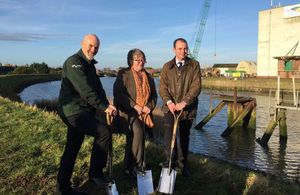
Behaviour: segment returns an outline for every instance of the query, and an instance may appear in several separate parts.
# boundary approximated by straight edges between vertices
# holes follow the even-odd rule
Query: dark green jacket
[[[98,62],[94,60],[89,61],[85,56],[81,49],[77,53],[70,57],[66,60],[63,66],[62,74],[61,87],[59,97],[59,107],[58,111],[59,115],[63,118],[67,117],[84,112],[94,112],[97,110],[103,111],[108,107],[109,103],[106,97],[105,92],[99,78],[96,74],[96,70],[94,65]]]

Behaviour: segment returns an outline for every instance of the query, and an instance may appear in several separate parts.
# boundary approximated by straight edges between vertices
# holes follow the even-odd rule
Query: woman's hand
[[[146,114],[148,114],[152,111],[146,106],[144,106],[142,112]]]
[[[143,108],[140,106],[136,104],[134,107],[134,108],[137,112],[139,116],[140,115],[143,113]]]

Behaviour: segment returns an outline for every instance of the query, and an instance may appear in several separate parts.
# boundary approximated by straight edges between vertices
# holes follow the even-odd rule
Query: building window
[[[285,64],[285,71],[289,71],[292,70],[292,61],[286,61]]]

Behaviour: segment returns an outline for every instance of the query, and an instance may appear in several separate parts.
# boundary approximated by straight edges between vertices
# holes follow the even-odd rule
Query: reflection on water
[[[279,131],[277,126],[268,143],[268,147],[263,148],[254,140],[262,136],[270,120],[269,105],[269,97],[260,95],[250,95],[255,98],[257,102],[256,115],[256,131],[239,128],[235,129],[229,137],[225,138],[221,136],[227,125],[227,108],[226,106],[200,130],[191,129],[190,150],[192,152],[212,156],[242,166],[271,173],[280,177],[291,180],[295,178],[299,170],[300,154],[300,124],[295,121],[300,119],[300,112],[288,110],[286,114],[287,116],[288,138],[287,143],[279,142]],[[20,95],[21,99],[31,105],[36,99],[53,99],[57,97],[60,89],[60,81],[37,84],[25,89]],[[201,94],[199,98],[198,112],[194,125],[200,122],[209,112],[209,96]],[[101,81],[108,97],[113,97],[113,85],[115,78],[108,78],[104,77]],[[218,100],[213,100],[213,109],[221,102]],[[155,79],[156,86],[158,86],[159,80]],[[157,104],[162,104],[160,97]]]
[[[267,147],[263,148],[255,141],[257,138],[262,136],[270,120],[269,105],[269,96],[253,95],[257,101],[256,113],[257,117],[256,121],[257,125],[256,131],[242,128],[236,128],[229,137],[224,138],[221,135],[227,126],[227,109],[225,107],[210,121],[200,130],[191,129],[191,137],[190,150],[195,153],[199,153],[218,158],[241,166],[263,171],[279,176],[282,178],[292,180],[299,174],[297,170],[300,164],[300,142],[298,141],[300,137],[300,124],[295,120],[300,118],[300,111],[295,111],[287,110],[288,142],[279,142],[279,132],[278,127],[276,127]],[[200,122],[209,112],[209,96],[201,94],[199,102],[197,119],[195,123]],[[213,101],[213,108],[217,106],[220,101]]]
[[[23,90],[19,95],[22,100],[23,101],[31,105],[33,105],[34,101],[39,100],[45,99],[49,100],[57,98],[59,96],[59,92],[61,83],[61,81],[53,81],[51,82],[41,83],[30,86]],[[103,77],[105,78],[101,78],[101,81],[106,93],[107,97],[113,97],[113,85],[115,78],[107,77]]]
[[[34,101],[43,99],[50,100],[57,98],[59,94],[60,85],[60,81],[51,81],[53,82],[48,82],[35,84],[24,89],[19,95],[22,100],[30,105],[33,105]]]

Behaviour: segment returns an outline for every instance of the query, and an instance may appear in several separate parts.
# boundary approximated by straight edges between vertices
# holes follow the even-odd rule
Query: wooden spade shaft
[[[173,153],[173,152],[175,145],[177,130],[178,122],[181,115],[183,111],[182,109],[179,114],[176,116],[175,112],[173,115],[174,115],[174,119],[173,132],[172,137],[171,148],[169,162],[169,168],[168,173],[170,176],[171,172],[171,164]]]

